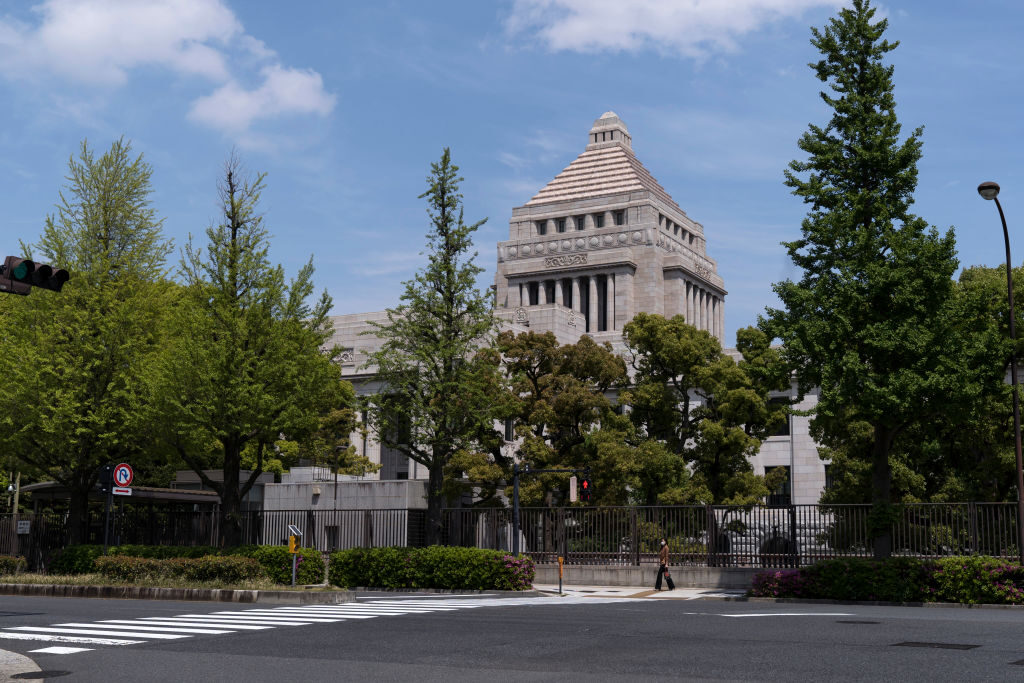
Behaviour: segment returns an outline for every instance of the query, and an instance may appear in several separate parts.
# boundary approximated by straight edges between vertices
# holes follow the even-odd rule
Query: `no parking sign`
[[[133,469],[126,463],[121,463],[116,466],[113,471],[113,475],[114,483],[119,487],[126,487],[130,485],[133,479]]]

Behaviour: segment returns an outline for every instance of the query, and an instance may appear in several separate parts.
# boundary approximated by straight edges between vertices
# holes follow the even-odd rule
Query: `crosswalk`
[[[0,640],[19,640],[53,644],[29,652],[52,654],[71,654],[88,651],[101,646],[128,646],[151,642],[170,642],[197,637],[216,636],[278,628],[297,627],[416,614],[442,613],[485,607],[507,607],[529,605],[594,603],[593,597],[546,597],[514,598],[441,598],[375,599],[340,604],[238,609],[204,613],[185,613],[172,616],[143,617],[134,619],[101,619],[94,621],[63,622],[38,626],[32,625],[10,626],[0,629]]]

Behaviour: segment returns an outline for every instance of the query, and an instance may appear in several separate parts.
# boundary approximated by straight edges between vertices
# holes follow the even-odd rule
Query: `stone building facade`
[[[622,329],[639,311],[670,316],[682,314],[688,322],[725,342],[725,287],[714,260],[708,256],[704,226],[688,216],[636,157],[627,125],[614,113],[609,111],[596,120],[587,135],[584,151],[524,205],[513,208],[509,224],[509,239],[498,243],[495,282],[495,311],[507,330],[553,332],[561,343],[575,343],[584,334],[623,350]],[[826,470],[809,435],[807,416],[792,416],[786,428],[765,441],[751,463],[758,474],[775,467],[787,467],[790,483],[769,502],[816,503],[826,483]],[[378,391],[372,370],[363,367],[369,354],[380,345],[369,322],[387,320],[384,311],[333,317],[335,332],[330,343],[342,347],[342,371],[362,395]],[[428,473],[402,455],[382,448],[372,438],[357,437],[357,450],[384,467],[372,478],[389,479],[423,479]],[[797,408],[811,408],[817,399],[811,394]]]

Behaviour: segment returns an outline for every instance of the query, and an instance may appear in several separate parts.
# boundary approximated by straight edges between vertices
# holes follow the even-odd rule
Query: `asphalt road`
[[[17,661],[33,663],[41,669],[38,680],[83,681],[430,681],[787,680],[1024,681],[1024,610],[877,607],[613,598],[515,598],[385,595],[359,599],[359,607],[282,608],[271,605],[0,597],[0,669],[17,672]],[[9,634],[137,641],[122,645],[10,639]],[[82,648],[66,655],[32,651],[50,647]],[[138,633],[183,637],[155,639]],[[30,657],[23,660],[1,651]]]

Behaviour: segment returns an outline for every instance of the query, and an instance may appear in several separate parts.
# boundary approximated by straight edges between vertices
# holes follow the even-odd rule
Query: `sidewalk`
[[[611,597],[692,600],[707,598],[743,597],[746,591],[712,588],[691,588],[681,587],[672,591],[664,590],[657,592],[650,587],[634,586],[595,586],[573,585],[563,587],[563,594],[575,597]],[[546,594],[558,595],[558,584],[534,584],[534,589]]]

